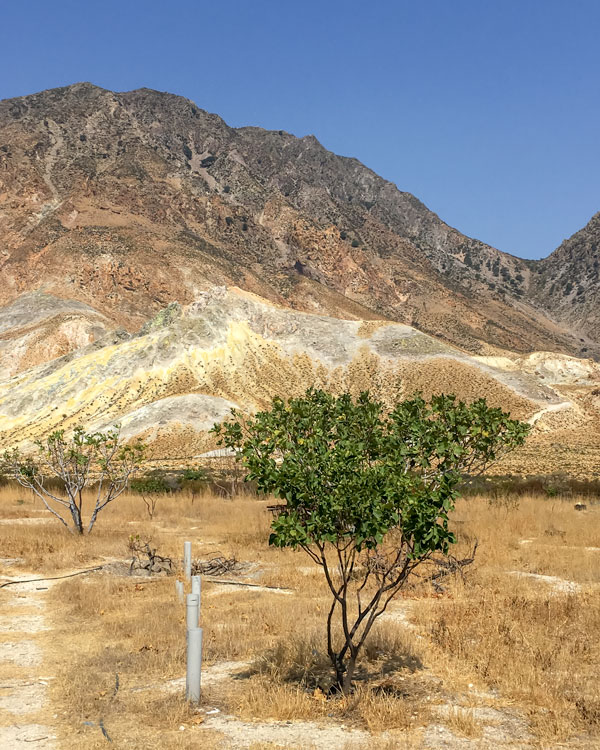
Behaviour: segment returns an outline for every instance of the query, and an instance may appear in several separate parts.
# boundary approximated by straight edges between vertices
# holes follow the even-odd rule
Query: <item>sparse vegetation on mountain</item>
[[[337,688],[347,695],[351,690],[357,657],[372,627],[406,583],[412,572],[435,552],[446,553],[455,538],[447,523],[463,473],[480,474],[491,462],[523,443],[530,427],[498,409],[488,407],[484,398],[467,405],[451,396],[435,396],[429,404],[419,397],[399,402],[387,413],[383,403],[362,392],[355,402],[348,393],[338,396],[310,388],[303,397],[286,402],[276,397],[271,408],[247,419],[235,411],[231,420],[214,428],[223,445],[237,451],[247,471],[246,479],[255,482],[259,493],[272,493],[287,503],[272,523],[270,545],[303,549],[323,571],[333,598],[327,617],[327,653],[335,671]]]
[[[592,217],[587,225],[567,239],[552,253],[546,258],[537,262],[534,268],[537,272],[533,279],[529,293],[539,304],[552,306],[552,313],[555,319],[583,332],[595,342],[600,325],[600,282],[598,274],[600,255],[600,212]],[[577,296],[570,297],[573,288],[577,288]]]

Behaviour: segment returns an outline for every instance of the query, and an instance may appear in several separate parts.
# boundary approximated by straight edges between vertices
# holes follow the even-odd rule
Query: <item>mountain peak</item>
[[[299,138],[285,132],[250,127],[235,129],[183,97],[146,88],[116,94],[86,81],[0,103],[0,194],[5,196],[0,221],[0,245],[4,250],[2,304],[43,284],[49,293],[95,306],[114,323],[135,331],[148,317],[175,300],[184,305],[213,285],[239,286],[277,304],[344,317],[383,318],[409,324],[471,352],[486,353],[490,347],[526,352],[540,348],[576,354],[600,352],[600,340],[578,312],[583,309],[576,298],[566,314],[543,282],[547,265],[525,262],[464,235],[449,226],[410,193],[402,192],[358,161],[328,152],[312,134]],[[595,283],[590,275],[589,295]]]

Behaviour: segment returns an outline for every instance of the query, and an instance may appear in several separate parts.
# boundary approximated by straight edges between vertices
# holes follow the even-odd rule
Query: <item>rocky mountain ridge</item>
[[[409,193],[402,192],[357,161],[327,152],[312,135],[299,139],[287,133],[250,128],[234,129],[184,98],[145,89],[117,94],[86,83],[0,102],[0,304],[11,304],[21,295],[36,292],[88,305],[107,327],[137,330],[148,318],[174,300],[186,305],[216,285],[236,285],[286,307],[352,319],[388,319],[408,324],[460,348],[478,354],[548,350],[584,356],[600,356],[593,276],[585,296],[568,307],[556,304],[557,287],[552,291],[552,257],[537,264],[510,256],[452,229]],[[88,325],[89,338],[102,333]],[[591,258],[598,248],[590,245]]]
[[[600,211],[591,218],[586,226],[566,240],[549,256],[533,266],[535,273],[531,286],[532,296],[546,306],[551,305],[554,317],[586,333],[593,339],[598,340],[600,329]]]

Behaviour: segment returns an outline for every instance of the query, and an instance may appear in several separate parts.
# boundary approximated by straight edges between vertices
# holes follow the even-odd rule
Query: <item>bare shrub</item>
[[[22,454],[17,448],[6,452],[3,457],[3,469],[20,484],[32,490],[45,506],[65,527],[70,528],[65,517],[68,511],[75,533],[84,534],[83,506],[85,489],[94,485],[95,500],[87,528],[88,534],[93,530],[98,514],[125,491],[134,472],[140,468],[144,455],[144,447],[140,442],[130,445],[120,443],[120,427],[106,432],[86,433],[81,427],[77,427],[68,439],[64,430],[55,431],[44,441],[37,441],[37,457]],[[57,480],[64,489],[65,498],[49,486],[52,480]]]

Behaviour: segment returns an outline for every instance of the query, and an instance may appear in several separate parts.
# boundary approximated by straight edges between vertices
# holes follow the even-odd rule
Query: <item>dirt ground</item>
[[[125,496],[100,519],[92,537],[79,539],[68,534],[23,491],[0,489],[0,586],[0,621],[0,747],[72,750],[76,748],[191,749],[213,750],[295,748],[348,750],[534,748],[596,748],[600,742],[600,689],[596,680],[600,653],[600,505],[585,497],[586,511],[574,510],[575,498],[474,498],[460,502],[452,519],[459,539],[453,554],[465,558],[478,540],[475,562],[465,569],[465,577],[447,577],[437,585],[417,577],[377,624],[365,648],[352,697],[327,697],[331,674],[324,655],[324,620],[329,602],[321,571],[301,552],[275,550],[267,545],[270,518],[265,502],[246,497],[226,500],[209,495],[193,498],[180,492],[160,499],[152,520],[139,497]],[[205,576],[202,583],[202,626],[204,630],[203,696],[199,707],[185,703],[185,612],[174,591],[185,538],[193,541],[193,558],[206,561],[219,557],[238,562],[225,574]],[[152,540],[151,545],[174,560],[176,575],[130,576],[128,542],[131,534]]]

